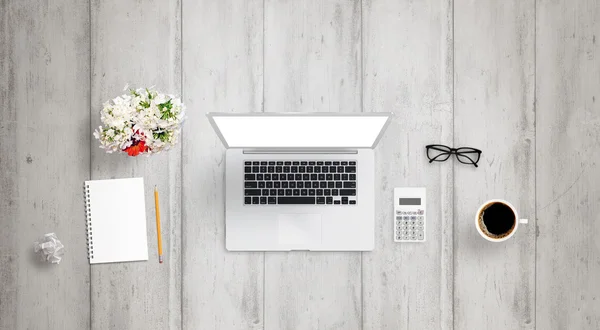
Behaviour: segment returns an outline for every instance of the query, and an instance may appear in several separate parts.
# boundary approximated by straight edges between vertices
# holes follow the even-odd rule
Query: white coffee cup
[[[512,204],[505,200],[501,199],[493,199],[487,201],[480,206],[475,216],[475,225],[479,234],[485,239],[492,242],[502,242],[507,240],[513,236],[516,232],[518,228],[519,224],[528,224],[528,219],[519,219],[518,213],[516,209]],[[514,214],[514,226],[509,234],[500,238],[491,237],[482,230],[480,223],[480,218],[484,215],[481,213],[491,205],[496,203],[500,203],[505,205],[509,207]]]

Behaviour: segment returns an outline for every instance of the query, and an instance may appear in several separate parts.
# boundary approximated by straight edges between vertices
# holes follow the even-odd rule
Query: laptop
[[[392,113],[208,113],[208,118],[226,148],[225,172],[226,216],[226,249],[232,251],[368,251],[374,248],[374,149],[390,121]]]

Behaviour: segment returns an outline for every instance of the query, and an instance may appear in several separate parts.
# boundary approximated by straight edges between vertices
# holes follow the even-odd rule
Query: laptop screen
[[[225,113],[210,113],[209,117],[213,122],[213,126],[222,139],[225,145],[230,148],[331,148],[370,148],[374,146],[391,116],[391,113],[362,113],[358,114],[336,113],[319,113],[315,114],[297,113],[251,113],[243,114]]]

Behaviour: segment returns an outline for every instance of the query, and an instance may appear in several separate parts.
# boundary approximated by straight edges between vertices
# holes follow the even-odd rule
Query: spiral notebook
[[[131,178],[127,179],[100,180],[85,181],[84,188],[84,194],[86,217],[88,256],[91,264],[148,260],[148,253],[144,185],[143,178]]]

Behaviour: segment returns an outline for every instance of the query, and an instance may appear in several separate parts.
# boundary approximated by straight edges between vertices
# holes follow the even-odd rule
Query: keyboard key
[[[333,161],[332,165],[336,166],[340,165],[340,162],[338,161]]]
[[[283,167],[281,166],[276,166],[275,172],[278,173],[282,173],[283,169]]]
[[[291,161],[286,161],[285,160],[284,165],[291,165],[292,164]]]
[[[326,196],[330,196],[331,194],[331,189],[324,189],[324,195]]]
[[[316,191],[316,195],[319,196],[323,196],[323,189],[317,189]]]
[[[296,188],[296,182],[289,182],[289,188]]]
[[[267,167],[265,166],[261,166],[260,169],[260,173],[266,173],[267,171]]]
[[[344,172],[344,168],[343,166],[339,166],[337,169],[338,174],[339,173],[343,173]]]
[[[317,182],[312,182],[312,188],[318,188],[319,187],[319,183]]]
[[[313,173],[314,172],[313,167],[307,167],[306,170],[307,173]]]
[[[288,188],[288,182],[282,182],[281,185],[282,188]]]
[[[293,192],[292,189],[285,189],[285,195],[288,196],[292,196]]]
[[[250,166],[246,166],[244,169],[245,174],[246,173],[250,173],[252,172],[252,168]]]
[[[275,197],[268,197],[268,204],[276,204],[277,200],[277,198]]]
[[[267,171],[269,173],[274,173],[275,171],[275,170],[274,166],[268,166]]]
[[[337,171],[337,167],[333,166],[329,167],[329,172],[332,173],[336,173]]]
[[[346,188],[356,188],[356,182],[351,181],[347,181],[343,183],[343,187]]]
[[[314,161],[310,161],[309,160],[308,165],[315,165],[315,162]]]
[[[323,165],[323,161],[318,161],[317,160],[316,165]]]
[[[339,192],[341,196],[355,196],[356,194],[356,190],[354,189],[340,189]]]
[[[294,174],[288,174],[287,176],[287,180],[290,181],[294,180]]]
[[[356,200],[351,200],[350,199],[349,204],[354,205],[356,204]]]
[[[267,189],[263,189],[262,191],[262,195],[264,196],[268,196],[269,194],[269,190]]]
[[[291,172],[292,173],[298,173],[298,168],[297,166],[293,166],[290,168]]]
[[[293,196],[299,196],[300,194],[300,189],[293,189]]]
[[[332,181],[333,179],[333,175],[331,174],[327,174],[325,179],[329,181]]]
[[[356,174],[350,174],[349,176],[349,180],[356,180]]]
[[[298,172],[301,173],[305,173],[306,171],[306,167],[302,166],[298,167]]]
[[[273,188],[273,183],[272,181],[268,181],[267,183],[266,181],[266,188]]]
[[[260,171],[260,170],[259,166],[253,166],[252,168],[252,172],[255,173],[261,172]]]
[[[326,188],[327,186],[327,182],[322,181],[319,183],[319,187],[322,188]]]
[[[267,174],[269,173],[265,174],[264,175],[264,179],[267,180],[271,180],[271,174]]]
[[[349,166],[345,168],[345,172],[348,173],[356,173],[356,167],[354,166]]]
[[[283,161],[277,161],[276,164],[277,165],[279,166],[283,165]]]
[[[332,204],[333,202],[333,198],[331,197],[326,197],[326,204]]]
[[[339,200],[335,200],[334,203],[335,205],[339,205],[340,203],[340,201]]]
[[[341,181],[337,181],[336,183],[335,181],[335,187],[338,188],[343,188],[343,183]]]
[[[318,180],[323,181],[325,180],[325,174],[319,174],[318,176]]]
[[[251,204],[252,200],[252,197],[245,197],[245,204]]]
[[[257,182],[253,181],[249,181],[245,182],[245,188],[257,188]]]
[[[347,161],[343,161],[342,160],[341,165],[348,165],[348,162]]]
[[[265,183],[264,181],[260,181],[259,183],[258,181],[258,188],[265,188]]]
[[[324,165],[328,166],[332,165],[332,162],[330,161],[326,161],[325,160]]]
[[[311,174],[310,176],[310,180],[314,181],[318,180],[318,175],[316,174]]]
[[[323,197],[317,197],[317,204],[325,204],[325,198]]]
[[[316,191],[314,190],[316,189],[309,189],[308,194],[309,192],[309,196],[315,196]]]
[[[301,189],[301,196],[307,196],[308,194],[308,190],[306,189]]]
[[[297,165],[295,166],[299,165],[299,161],[294,161],[293,160],[292,165]]]
[[[335,182],[331,181],[330,181],[328,182],[327,183],[327,187],[330,188],[335,188]]]
[[[277,190],[275,189],[269,189],[269,195],[272,196],[276,196],[277,194]]]
[[[321,173],[321,167],[317,167],[319,166],[315,167],[314,168],[314,172],[317,173]]]
[[[281,182],[277,181],[276,180],[273,184],[273,187],[276,188],[280,188],[281,186]]]
[[[284,166],[283,168],[283,172],[285,173],[289,173],[290,171],[290,166]]]
[[[356,162],[355,161],[351,161],[350,160],[349,165],[356,165]]]
[[[329,167],[322,167],[321,170],[322,173],[328,173],[329,171]]]
[[[278,204],[315,204],[315,198],[313,197],[278,197]]]
[[[275,180],[279,180],[279,174],[272,174],[271,177],[272,175],[272,180],[277,181]]]
[[[341,175],[339,174],[334,174],[334,180],[338,181],[341,180]]]
[[[310,180],[310,175],[308,174],[303,174],[302,176],[302,180],[306,181],[309,180]]]
[[[277,189],[277,194],[278,196],[282,196],[286,194],[285,193],[284,189]]]
[[[264,180],[263,175],[264,174],[256,174],[256,180]]]
[[[306,188],[310,188],[311,186],[311,182],[309,181],[305,181],[304,183],[304,187]]]
[[[342,204],[348,204],[348,200],[347,197],[343,197],[342,200]]]
[[[307,165],[307,161],[301,161],[300,164],[304,166]]]
[[[342,180],[348,180],[348,174],[342,174]]]
[[[275,161],[269,161],[268,164],[269,165],[271,166],[275,165]]]
[[[257,161],[253,161],[252,164],[252,165],[256,165],[256,166],[260,164],[261,163]]]
[[[267,202],[267,198],[265,197],[260,197],[260,204],[266,204]]]
[[[262,161],[261,160],[260,165],[266,166],[267,165],[267,161]]]
[[[297,188],[304,188],[304,183],[301,181],[296,183]]]
[[[252,204],[259,204],[259,197],[252,197]]]
[[[339,190],[337,189],[332,189],[332,195],[334,196],[338,196],[339,194]]]
[[[245,165],[250,165],[253,163],[250,161],[245,161]]]
[[[295,174],[294,177],[295,180],[298,181],[302,180],[302,174]]]

